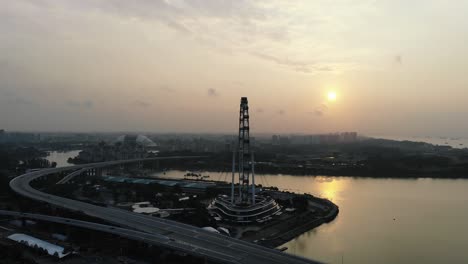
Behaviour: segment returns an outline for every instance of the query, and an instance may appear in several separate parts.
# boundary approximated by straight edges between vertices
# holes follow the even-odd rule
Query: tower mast
[[[255,202],[250,199],[249,190],[249,184],[250,176],[252,173],[251,158],[250,141],[249,110],[247,97],[242,97],[240,105],[239,128],[238,147],[239,181],[239,198],[238,202],[242,204],[250,204]],[[254,187],[252,187],[252,191],[254,191]]]

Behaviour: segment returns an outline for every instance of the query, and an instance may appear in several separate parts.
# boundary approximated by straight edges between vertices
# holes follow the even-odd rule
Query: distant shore
[[[256,174],[261,175],[261,174],[278,175],[305,176],[315,177],[319,176],[342,177],[378,178],[426,178],[449,179],[468,179],[468,168],[453,169],[449,168],[445,170],[423,170],[419,171],[415,170],[405,170],[388,168],[379,170],[372,170],[364,168],[356,169],[324,170],[326,169],[302,169],[290,167],[285,167],[280,169],[274,168],[275,169],[262,168],[256,170]],[[213,172],[222,172],[222,168],[206,168],[197,166],[195,167],[176,167],[170,168],[185,171],[187,170]]]

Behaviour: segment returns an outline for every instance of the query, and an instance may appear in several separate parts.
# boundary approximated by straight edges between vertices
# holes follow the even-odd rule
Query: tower
[[[208,209],[216,221],[225,221],[238,224],[263,223],[272,219],[281,209],[280,205],[272,198],[267,195],[264,195],[260,192],[257,196],[255,188],[254,154],[251,148],[250,142],[249,110],[247,97],[242,97],[240,103],[238,145],[237,148],[233,153],[232,162],[231,198],[224,194],[218,196],[209,204]],[[238,185],[236,188],[236,173],[238,173]],[[236,157],[239,161],[236,165]]]
[[[238,146],[237,150],[238,158],[239,187],[239,196],[237,202],[238,203],[247,205],[255,203],[255,191],[253,169],[253,158],[252,153],[250,147],[250,141],[249,110],[247,97],[242,97],[240,104],[239,127]],[[249,195],[250,186],[252,191],[252,196]],[[252,178],[252,186],[249,185],[250,181],[250,178]]]

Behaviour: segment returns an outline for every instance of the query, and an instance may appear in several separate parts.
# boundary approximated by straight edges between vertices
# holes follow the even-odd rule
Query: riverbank
[[[306,222],[284,233],[280,234],[273,238],[270,238],[261,242],[262,245],[269,247],[278,247],[315,228],[332,221],[336,218],[339,212],[339,207],[336,205],[325,199],[321,199],[328,203],[331,209],[327,215],[323,217],[309,221],[304,221]]]

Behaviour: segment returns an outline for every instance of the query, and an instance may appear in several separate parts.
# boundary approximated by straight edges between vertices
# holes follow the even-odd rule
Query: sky
[[[236,133],[240,98],[245,95],[249,99],[252,133],[318,133],[353,131],[369,135],[434,136],[468,136],[468,19],[466,15],[468,1],[416,0],[294,0],[290,1],[164,0],[106,0],[4,0],[0,5],[0,128],[19,131],[119,131]],[[328,98],[329,92],[336,92],[336,101]]]

